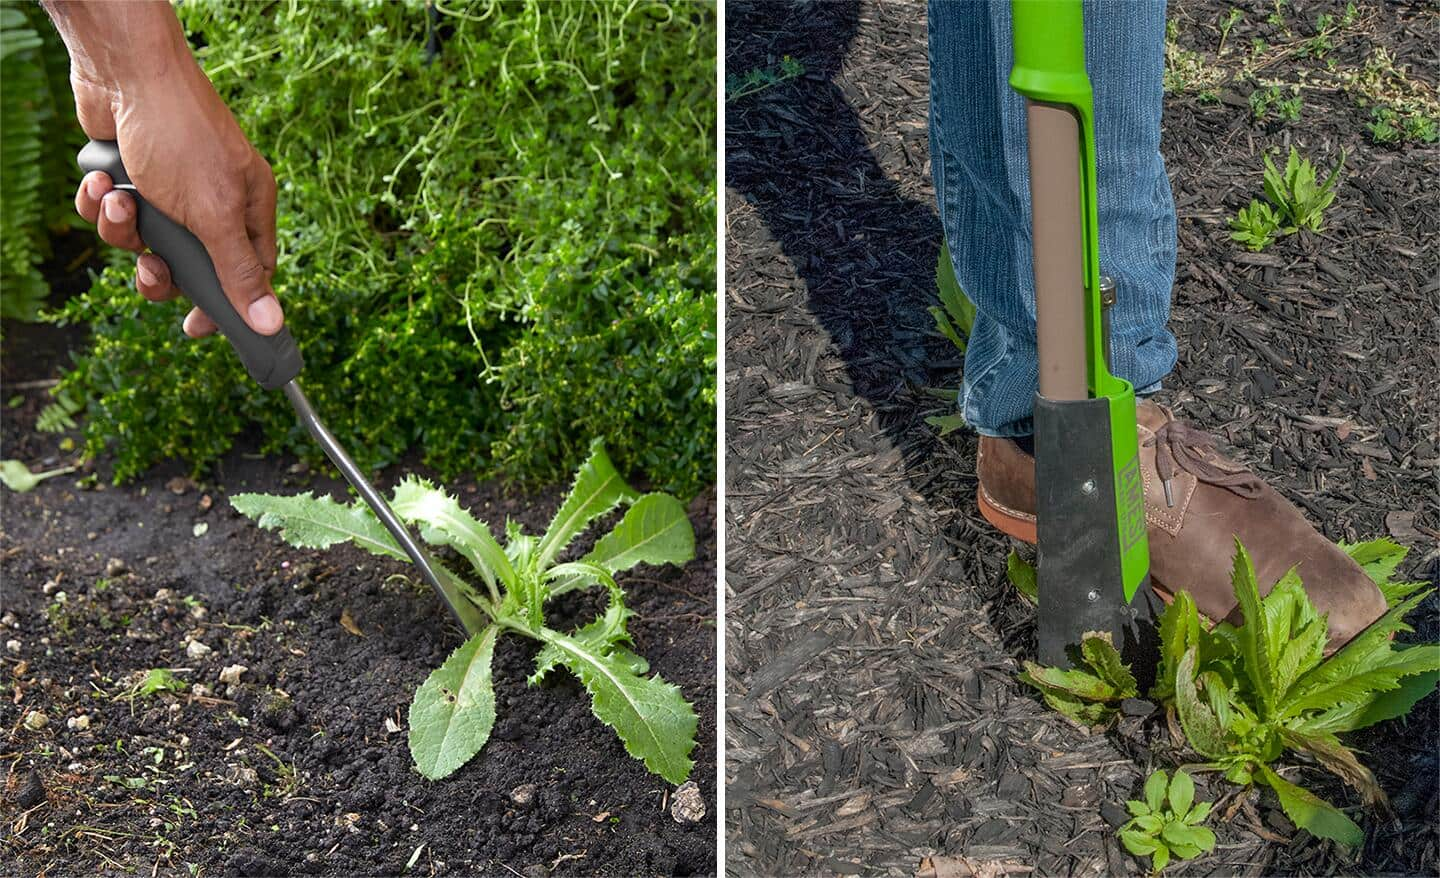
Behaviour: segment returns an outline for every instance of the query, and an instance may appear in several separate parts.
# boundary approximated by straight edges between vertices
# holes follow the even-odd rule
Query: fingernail
[[[272,295],[267,295],[256,300],[249,306],[248,313],[252,328],[261,333],[270,334],[278,330],[283,321],[283,315],[277,299]]]
[[[104,193],[102,190],[101,184],[98,178],[91,178],[86,183],[86,189],[87,193],[91,198],[98,199],[102,197]]]
[[[158,279],[154,273],[146,267],[144,263],[139,262],[136,269],[137,276],[141,284],[145,286],[154,286],[158,284]]]
[[[102,203],[106,218],[113,223],[120,223],[125,221],[128,217],[128,210],[122,202],[119,196],[105,198]]]

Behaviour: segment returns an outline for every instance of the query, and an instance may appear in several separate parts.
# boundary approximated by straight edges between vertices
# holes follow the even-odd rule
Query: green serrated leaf
[[[1339,547],[1358,563],[1369,577],[1378,585],[1382,585],[1390,579],[1408,554],[1409,549],[1384,537],[1355,544],[1339,543]]]
[[[349,542],[374,554],[409,562],[409,558],[362,500],[348,506],[337,503],[329,496],[316,497],[310,494],[286,496],[245,493],[232,496],[229,500],[235,509],[255,521],[262,529],[279,529],[282,538],[292,545],[307,548],[327,548],[338,543]],[[477,596],[467,583],[432,557],[431,563],[451,604],[459,613],[468,634],[479,632],[487,620],[474,601]]]
[[[499,629],[492,624],[465,642],[417,689],[409,711],[409,747],[417,768],[422,775],[433,780],[448,776],[472,758],[483,747],[491,733],[496,717],[491,664]]]
[[[646,678],[635,673],[632,664],[624,657],[600,654],[581,641],[545,628],[540,634],[546,643],[555,646],[560,654],[560,661],[578,677],[591,695],[593,712],[598,719],[615,729],[630,755],[643,761],[648,769],[673,784],[681,784],[689,775],[694,763],[688,756],[694,747],[698,718],[677,687],[656,676]]]
[[[364,504],[341,505],[328,496],[316,497],[311,494],[287,496],[242,493],[230,497],[231,506],[254,521],[263,529],[279,530],[281,537],[294,546],[308,548],[326,548],[339,543],[349,542],[374,554],[401,560],[409,560],[385,528]]]
[[[1109,635],[1088,634],[1082,639],[1081,648],[1082,656],[1087,664],[1094,670],[1097,676],[1111,687],[1113,692],[1111,699],[1121,699],[1135,696],[1138,692],[1137,683],[1128,666],[1124,664],[1118,651],[1111,642]]]
[[[1263,717],[1272,716],[1276,710],[1276,698],[1274,672],[1270,658],[1272,647],[1253,565],[1247,552],[1237,538],[1232,575],[1232,585],[1243,619],[1243,624],[1236,629],[1238,646],[1246,676],[1258,699],[1258,706]]]
[[[1089,701],[1105,701],[1115,698],[1115,688],[1089,671],[1082,669],[1065,669],[1041,666],[1028,660],[1023,665],[1024,669],[1023,681],[1043,690],[1055,690]]]
[[[694,558],[694,532],[683,505],[677,498],[664,494],[647,494],[635,502],[611,532],[600,539],[593,550],[581,559],[599,566],[613,573],[628,569],[639,563],[655,565],[670,564],[681,566]]]
[[[1134,817],[1148,816],[1153,812],[1147,803],[1137,800],[1127,800],[1126,806],[1130,814]]]
[[[493,586],[497,580],[511,587],[516,581],[516,575],[507,556],[486,525],[460,506],[457,500],[425,480],[410,475],[395,487],[391,507],[407,524],[420,524],[422,537],[432,544],[450,546],[462,554],[487,584]]]
[[[1284,812],[1296,826],[1305,829],[1315,836],[1330,839],[1356,848],[1364,842],[1364,833],[1352,820],[1332,805],[1309,791],[1285,780],[1263,763],[1259,768],[1259,777],[1275,791]]]
[[[597,440],[592,443],[590,456],[577,473],[572,489],[550,523],[536,550],[536,568],[545,569],[593,519],[606,513],[624,501],[633,501],[637,496],[616,470],[605,451],[602,443]]]

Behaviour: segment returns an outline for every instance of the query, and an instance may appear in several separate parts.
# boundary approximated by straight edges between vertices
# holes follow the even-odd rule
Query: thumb
[[[238,224],[225,229],[224,234],[201,239],[214,263],[218,279],[232,306],[251,329],[263,335],[273,335],[280,330],[284,323],[283,313],[270,285],[269,274],[246,233],[244,226]]]

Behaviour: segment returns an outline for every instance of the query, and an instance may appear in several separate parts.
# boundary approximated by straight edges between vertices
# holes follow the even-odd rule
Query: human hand
[[[248,325],[258,333],[271,336],[283,326],[283,313],[269,281],[276,265],[276,185],[270,167],[250,143],[193,58],[169,4],[85,4],[79,8],[53,2],[48,6],[72,54],[71,82],[81,126],[92,140],[116,140],[131,181],[147,202],[194,233],[208,251],[225,294]],[[98,171],[85,175],[75,196],[75,207],[108,244],[137,252],[136,286],[146,299],[163,302],[180,294],[163,259],[146,251],[136,228],[136,204],[129,192],[116,188],[107,174]],[[216,324],[197,307],[184,319],[184,331],[195,338],[215,332]],[[150,50],[134,48],[138,41]]]

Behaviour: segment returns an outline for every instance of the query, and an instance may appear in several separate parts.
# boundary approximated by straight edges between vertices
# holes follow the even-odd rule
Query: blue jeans
[[[1029,175],[1024,101],[1007,83],[1012,63],[1011,11],[1009,1],[961,2],[929,1],[930,131],[932,166],[942,224],[958,282],[977,308],[968,346],[959,403],[964,419],[981,434],[996,436],[1030,435],[1038,371],[1030,235]],[[1112,370],[1143,392],[1152,392],[1177,361],[1176,340],[1167,329],[1176,256],[1176,221],[1172,195],[1159,149],[1163,94],[1165,3],[1142,0],[1087,0],[1084,5],[1086,64],[1094,91],[1101,267],[1116,281],[1118,301],[1111,309]]]

